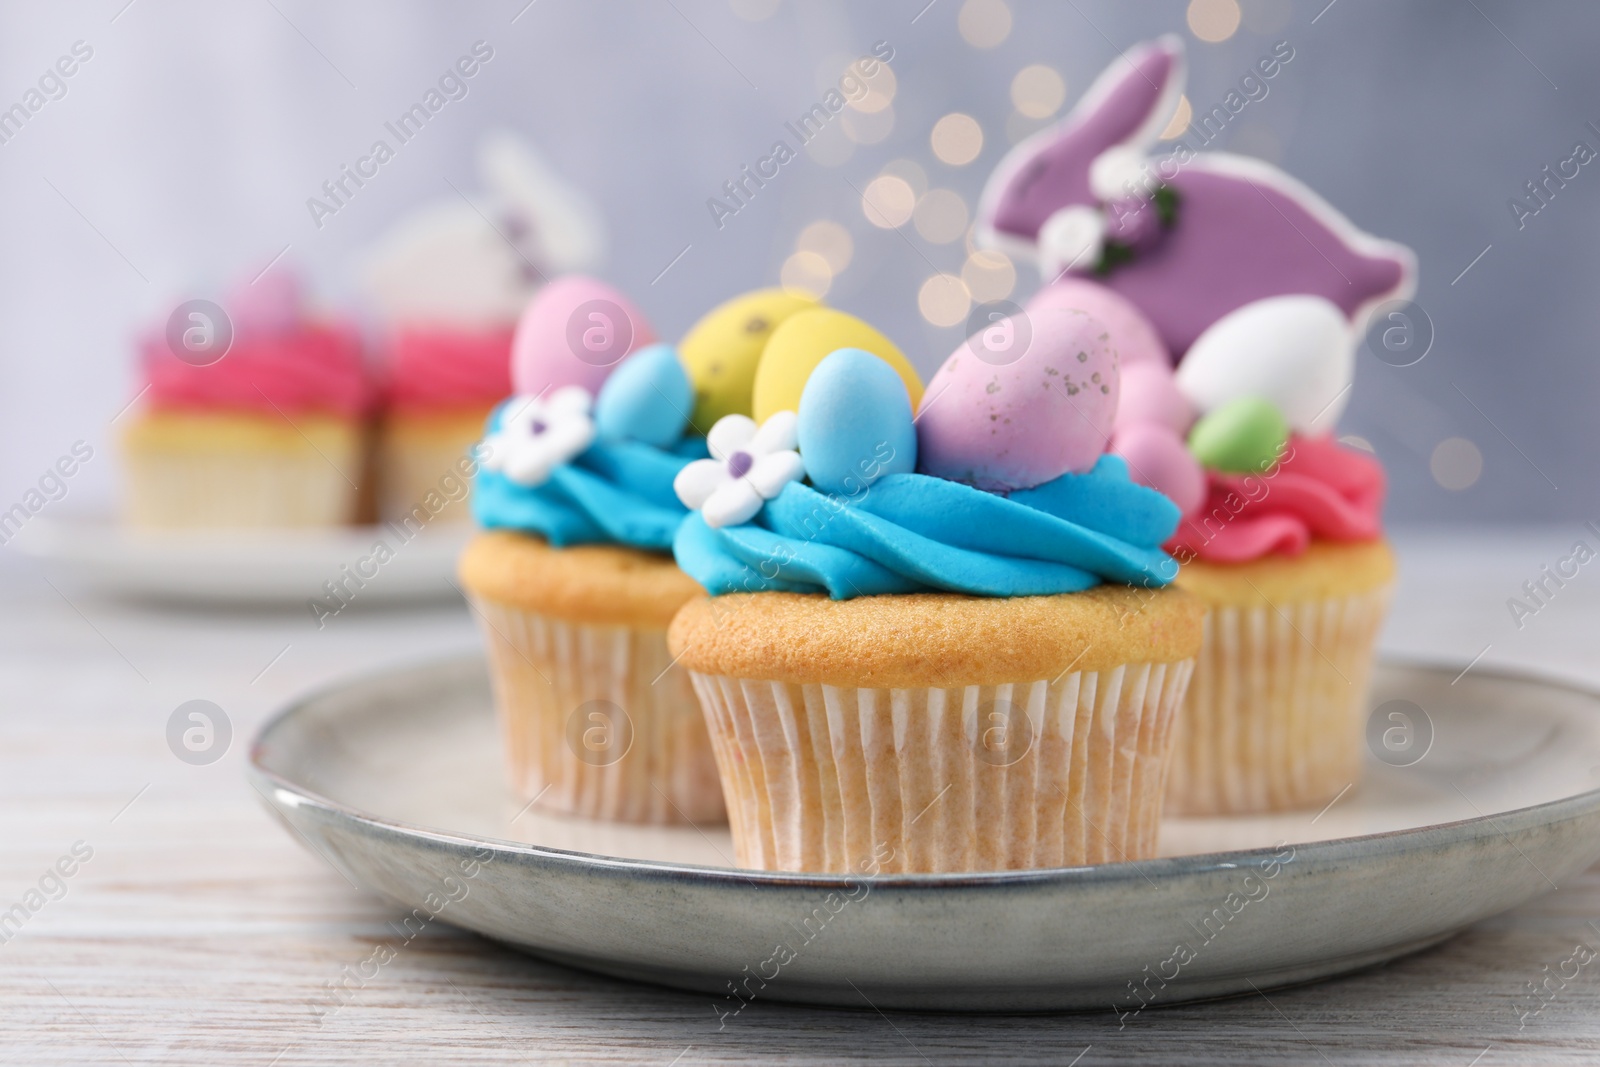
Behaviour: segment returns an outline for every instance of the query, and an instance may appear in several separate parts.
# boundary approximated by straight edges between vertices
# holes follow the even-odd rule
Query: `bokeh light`
[[[907,159],[895,159],[884,165],[880,170],[880,174],[902,178],[911,188],[915,196],[919,197],[928,191],[929,181],[925,170],[915,161]]]
[[[993,48],[1006,40],[1012,30],[1012,14],[1008,5],[1002,0],[966,0],[958,13],[958,29],[968,44],[981,49]]]
[[[1048,118],[1059,110],[1066,98],[1066,84],[1060,74],[1052,67],[1042,64],[1035,64],[1023,68],[1013,78],[1010,89],[1011,101],[1018,112],[1027,117],[1037,119]]]
[[[848,229],[839,223],[831,220],[818,220],[805,227],[796,239],[796,250],[812,253],[821,257],[835,275],[848,267],[853,257],[853,239]]]
[[[982,149],[984,139],[982,129],[974,118],[964,113],[954,112],[941,117],[934,125],[930,138],[932,150],[940,161],[953,166],[962,166],[975,160]]]
[[[927,241],[938,244],[945,244],[959,240],[966,231],[969,219],[967,204],[960,195],[949,189],[933,189],[917,200],[913,217],[916,230]]]
[[[877,144],[889,136],[893,129],[895,121],[895,111],[890,107],[867,113],[858,112],[847,109],[840,114],[839,119],[845,134],[850,140],[858,144]]]
[[[962,268],[961,277],[972,299],[981,304],[1008,298],[1014,290],[1017,278],[1015,267],[1009,257],[1000,251],[980,249],[969,255]]]
[[[1429,468],[1434,480],[1443,488],[1454,491],[1466,490],[1477,482],[1482,472],[1483,460],[1481,452],[1473,442],[1463,437],[1451,437],[1440,441],[1435,447],[1430,458]]]
[[[898,228],[910,220],[913,214],[917,198],[910,184],[903,178],[894,175],[882,174],[871,181],[863,192],[862,203],[863,213],[869,222],[878,227],[888,229]]]
[[[897,78],[888,64],[873,59],[872,76],[863,76],[859,65],[862,61],[858,59],[849,64],[842,76],[854,77],[866,86],[866,91],[847,101],[849,108],[862,113],[876,113],[888,108],[894,99],[897,88]]]
[[[1190,0],[1187,11],[1187,23],[1192,33],[1202,41],[1215,43],[1227,40],[1237,31],[1242,16],[1237,0]]]
[[[920,288],[918,296],[919,309],[924,318],[933,325],[941,327],[954,326],[964,321],[971,307],[971,298],[961,278],[945,273],[930,276]]]
[[[780,271],[780,282],[783,288],[808,293],[819,298],[825,296],[831,285],[833,273],[828,262],[819,253],[801,250],[791,255],[785,260]]]

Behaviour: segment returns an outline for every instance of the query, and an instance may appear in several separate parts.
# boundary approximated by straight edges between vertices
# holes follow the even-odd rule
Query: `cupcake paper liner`
[[[585,817],[643,823],[721,824],[725,818],[722,794],[704,720],[683,668],[673,664],[663,631],[571,623],[498,602],[473,600],[485,624],[493,684],[513,788],[543,808]]]
[[[430,521],[461,523],[470,521],[472,516],[468,498],[471,479],[462,475],[461,470],[471,448],[482,437],[480,422],[463,420],[463,429],[456,439],[442,439],[439,433],[408,433],[402,424],[387,425],[378,436],[377,459],[378,494],[377,506],[379,519],[402,521],[415,515],[420,507]]]
[[[159,528],[213,527],[236,528],[307,527],[342,525],[355,519],[357,492],[350,482],[359,477],[360,464],[354,436],[344,454],[323,455],[311,450],[288,452],[192,452],[128,450],[125,457],[128,480],[126,508],[129,521],[136,526]]]
[[[1388,587],[1357,595],[1273,606],[1213,606],[1206,619],[1202,648],[1179,722],[1168,789],[1168,815],[1202,815],[1274,811],[1322,806],[1359,780],[1364,759],[1368,691],[1376,638],[1388,605]]]
[[[738,865],[757,869],[852,873],[876,858],[883,873],[1020,869],[1139,859],[1154,855],[1173,721],[1193,666],[1193,660],[1073,673],[1057,680],[946,689],[876,689],[744,680],[689,672],[706,714],[722,779]]]

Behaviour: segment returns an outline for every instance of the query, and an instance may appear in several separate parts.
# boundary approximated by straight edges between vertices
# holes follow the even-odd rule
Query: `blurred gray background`
[[[806,226],[827,219],[850,233],[850,261],[829,276],[827,300],[880,326],[929,374],[960,341],[959,287],[934,275],[961,276],[970,251],[960,225],[993,165],[1016,139],[1063,113],[1119,49],[1166,31],[1183,35],[1190,49],[1189,99],[1207,108],[1280,39],[1296,56],[1217,144],[1280,163],[1368,230],[1414,246],[1422,263],[1419,299],[1437,330],[1432,351],[1417,365],[1397,369],[1363,353],[1343,433],[1368,440],[1391,471],[1390,519],[1403,523],[1600,518],[1592,456],[1600,442],[1600,371],[1594,360],[1600,278],[1600,160],[1586,166],[1520,227],[1507,202],[1583,142],[1600,151],[1599,5],[1583,0],[1311,0],[1147,0],[885,0],[873,3],[773,0],[503,1],[444,5],[253,0],[226,3],[108,0],[80,5],[7,5],[0,13],[0,108],[10,106],[80,39],[94,55],[0,152],[0,508],[11,505],[80,437],[97,449],[60,508],[109,512],[117,490],[112,420],[137,391],[131,339],[185,297],[212,294],[284,249],[329,302],[355,307],[355,265],[374,239],[414,203],[479,186],[472,150],[490,129],[521,132],[601,204],[611,227],[605,276],[635,297],[668,339],[728,295],[843,260],[836,245],[796,259]],[[876,112],[849,112],[718,231],[705,204],[879,40],[894,48],[892,98]],[[495,48],[495,60],[338,214],[316,229],[304,203],[480,38]],[[882,229],[863,215],[862,191],[884,172],[905,178],[926,201],[907,225]],[[955,111],[977,120],[983,147],[969,163],[942,161],[933,126]],[[1019,264],[1013,300],[1038,286],[1032,268]],[[959,136],[940,149],[951,160],[964,154]]]

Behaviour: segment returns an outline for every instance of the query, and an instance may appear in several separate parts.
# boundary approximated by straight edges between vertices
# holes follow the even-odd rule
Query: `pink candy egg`
[[[1141,423],[1118,427],[1113,437],[1111,451],[1128,462],[1130,477],[1136,482],[1154,489],[1171,499],[1185,516],[1193,514],[1202,504],[1206,495],[1206,477],[1199,464],[1189,452],[1182,438],[1170,428],[1155,423]]]
[[[273,265],[249,282],[242,282],[234,287],[227,298],[226,309],[236,331],[241,334],[278,335],[292,332],[301,322],[304,304],[303,286],[299,274],[287,265]]]
[[[1121,395],[1115,421],[1117,429],[1147,422],[1163,426],[1180,435],[1186,434],[1198,416],[1192,404],[1177,387],[1173,371],[1165,365],[1153,362],[1130,364],[1121,367]]]
[[[983,346],[964,342],[928,383],[917,422],[920,471],[993,491],[1009,491],[1041,485],[1066,473],[1089,471],[1106,449],[1120,392],[1117,359],[1105,326],[1081,311],[1058,309],[1046,316],[1028,320],[1029,341],[1013,361],[998,364]]]
[[[1169,352],[1153,326],[1140,310],[1123,296],[1089,279],[1068,275],[1034,293],[1023,310],[1036,325],[1065,310],[1083,311],[1103,323],[1124,369],[1151,361],[1170,368],[1172,363]]]
[[[632,351],[655,342],[657,336],[636,306],[616,289],[593,278],[571,274],[552,281],[539,290],[520,317],[514,336],[511,358],[511,374],[514,391],[520,395],[534,395],[576,384],[595,394],[618,363]]]

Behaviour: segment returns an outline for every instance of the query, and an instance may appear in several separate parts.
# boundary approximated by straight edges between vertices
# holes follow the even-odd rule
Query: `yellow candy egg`
[[[766,345],[755,373],[752,415],[759,423],[781,410],[798,411],[800,396],[807,380],[818,364],[831,353],[844,348],[861,349],[879,357],[889,364],[904,382],[914,411],[920,402],[923,386],[915,370],[896,346],[877,330],[851,315],[826,307],[816,307],[790,315],[772,334]]]
[[[820,306],[814,298],[803,293],[780,289],[762,289],[734,298],[709,311],[684,336],[677,349],[695,391],[694,426],[704,434],[719,418],[731,414],[751,415],[752,390],[758,362],[774,329],[791,315]]]

